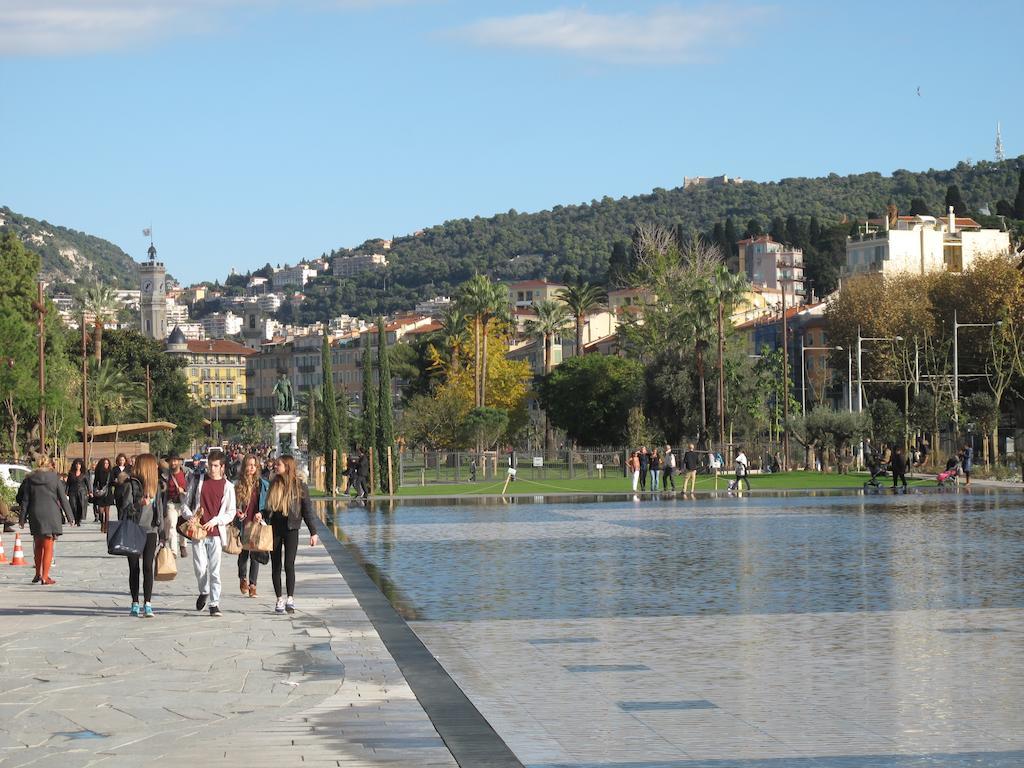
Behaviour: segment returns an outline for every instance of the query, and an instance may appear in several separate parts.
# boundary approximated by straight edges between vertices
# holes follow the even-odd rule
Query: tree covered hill
[[[104,239],[68,228],[55,225],[19,214],[5,206],[0,208],[0,231],[11,227],[27,248],[39,254],[42,262],[41,275],[44,279],[64,284],[72,274],[77,281],[96,279],[106,284],[129,288],[137,287],[136,269],[133,259],[119,247]]]
[[[844,255],[845,238],[851,222],[882,213],[891,202],[907,214],[915,197],[936,216],[945,212],[945,197],[949,185],[957,185],[970,212],[980,218],[985,210],[995,213],[1000,200],[1012,205],[1018,190],[1019,170],[1024,162],[1024,156],[1002,162],[959,163],[954,169],[919,172],[898,169],[890,176],[874,173],[813,178],[788,178],[781,181],[653,190],[650,194],[614,199],[607,197],[586,204],[559,206],[537,213],[524,214],[511,210],[491,217],[453,220],[392,241],[386,278],[377,272],[350,279],[325,276],[309,286],[300,319],[310,321],[345,312],[364,315],[411,308],[417,300],[448,293],[478,271],[499,279],[546,277],[555,280],[605,282],[612,250],[618,244],[627,246],[638,222],[650,222],[711,235],[717,223],[726,232],[726,223],[732,218],[732,232],[741,237],[755,227],[769,233],[780,220],[795,217],[801,230],[818,228],[820,242],[796,243],[817,251],[808,255],[809,275],[820,293],[830,290]],[[379,241],[369,241],[354,252],[378,251]]]

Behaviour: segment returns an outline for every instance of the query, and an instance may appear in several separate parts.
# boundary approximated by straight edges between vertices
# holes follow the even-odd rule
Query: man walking
[[[670,483],[673,493],[675,489],[674,475],[676,471],[676,457],[670,445],[666,444],[664,458],[664,471],[663,490],[667,490]]]
[[[647,477],[650,466],[650,454],[645,446],[642,445],[638,456],[639,462],[639,470],[640,474],[639,479],[639,483],[641,492],[646,491]]]
[[[745,481],[747,490],[750,490],[749,473],[749,467],[748,460],[742,447],[738,447],[738,452],[735,458],[735,474],[736,490],[740,492]]]
[[[699,463],[699,458],[693,443],[689,443],[688,447],[683,456],[684,483],[683,490],[685,494],[689,485],[689,492],[693,493],[695,489],[696,476]]]
[[[176,552],[183,558],[187,556],[187,550],[184,536],[179,542],[179,535],[177,529],[177,521],[183,514],[183,501],[189,486],[189,479],[188,474],[182,464],[182,459],[176,452],[167,457],[168,467],[165,485],[167,489],[167,513],[164,519],[165,533],[165,539],[172,552]]]
[[[201,610],[209,603],[209,614],[217,618],[222,615],[219,606],[221,591],[220,565],[222,548],[227,542],[227,527],[234,519],[237,513],[234,486],[225,479],[225,457],[221,450],[213,449],[208,456],[206,474],[197,474],[189,488],[186,505],[185,516],[189,518],[199,514],[199,521],[208,534],[202,541],[192,541],[193,568],[197,579],[199,594],[196,603],[196,610]]]
[[[367,499],[369,492],[369,486],[370,464],[369,456],[365,448],[360,447],[358,460],[356,469],[357,477],[357,499]]]
[[[897,484],[901,479],[904,491],[906,491],[908,486],[905,474],[907,467],[907,462],[903,454],[902,448],[897,447],[893,453],[891,459],[891,467],[893,482],[892,486],[895,493],[897,489]]]

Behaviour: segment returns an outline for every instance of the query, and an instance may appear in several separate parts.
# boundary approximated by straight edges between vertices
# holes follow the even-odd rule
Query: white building
[[[176,326],[180,328],[187,340],[204,340],[206,337],[205,330],[202,324],[197,322],[185,322]]]
[[[872,273],[892,274],[901,273],[923,274],[940,271],[958,272],[969,267],[978,257],[1011,254],[1009,232],[984,228],[971,218],[956,217],[950,207],[947,217],[939,218],[928,216],[896,216],[868,222],[857,235],[847,237],[845,275]]]
[[[334,275],[341,277],[350,277],[366,271],[386,268],[388,264],[385,254],[362,254],[344,257],[340,255],[334,259],[332,267]]]
[[[333,335],[347,335],[354,332],[362,332],[369,326],[365,321],[358,318],[347,315],[341,315],[330,320],[328,326],[329,332]]]
[[[759,236],[738,241],[739,259],[739,272],[745,275],[753,287],[784,291],[787,304],[794,305],[802,301],[804,294],[803,267],[803,251],[775,241],[769,236]]]
[[[256,295],[265,292],[269,281],[267,278],[260,276],[251,276],[246,288],[248,295]]]
[[[224,313],[214,313],[202,319],[202,324],[207,338],[212,339],[222,339],[239,334],[241,332],[243,324],[243,318],[229,311]]]
[[[416,304],[414,311],[420,314],[434,316],[441,314],[444,310],[452,305],[452,298],[445,296],[437,296],[433,298]]]
[[[293,267],[287,267],[277,271],[276,270],[271,279],[272,288],[279,290],[289,286],[302,288],[307,282],[317,276],[317,271],[303,264],[300,264]]]
[[[172,298],[168,297],[166,301],[166,321],[167,327],[172,329],[176,326],[181,326],[188,323],[189,317],[189,310],[187,305],[179,304]]]
[[[261,311],[267,314],[274,312],[282,305],[282,299],[281,295],[273,293],[269,293],[258,297],[256,304]]]

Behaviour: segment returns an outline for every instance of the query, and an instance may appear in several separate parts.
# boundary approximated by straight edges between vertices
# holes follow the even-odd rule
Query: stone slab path
[[[194,610],[197,588],[189,559],[180,560],[177,579],[155,584],[155,619],[131,619],[126,560],[107,556],[102,535],[92,526],[68,530],[56,546],[55,586],[32,586],[31,537],[22,536],[29,566],[0,565],[0,764],[3,768],[172,765],[301,766],[457,766],[375,630],[324,548],[300,547],[295,615],[276,616],[269,567],[264,567],[256,600],[239,594],[234,556],[224,557],[222,619]],[[9,559],[13,548],[13,533],[2,537]]]

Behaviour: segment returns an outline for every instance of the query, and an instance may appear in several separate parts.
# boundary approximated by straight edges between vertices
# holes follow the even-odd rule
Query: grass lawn
[[[861,488],[868,477],[867,473],[847,475],[829,474],[801,471],[750,476],[752,490],[824,490]],[[623,493],[631,491],[630,482],[620,475],[614,477],[536,480],[531,480],[521,477],[509,484],[508,493],[522,494],[561,493],[575,492],[584,493]],[[457,496],[487,494],[500,494],[504,481],[496,482],[487,482],[451,484],[429,484],[422,486],[407,486],[399,489],[398,496]],[[697,475],[697,491],[716,490],[715,477],[706,475]],[[718,476],[718,490],[725,490],[734,476],[730,474]],[[910,485],[934,485],[934,480],[907,480]],[[883,486],[891,485],[891,477],[879,478]],[[682,488],[682,478],[676,477],[677,490]]]

